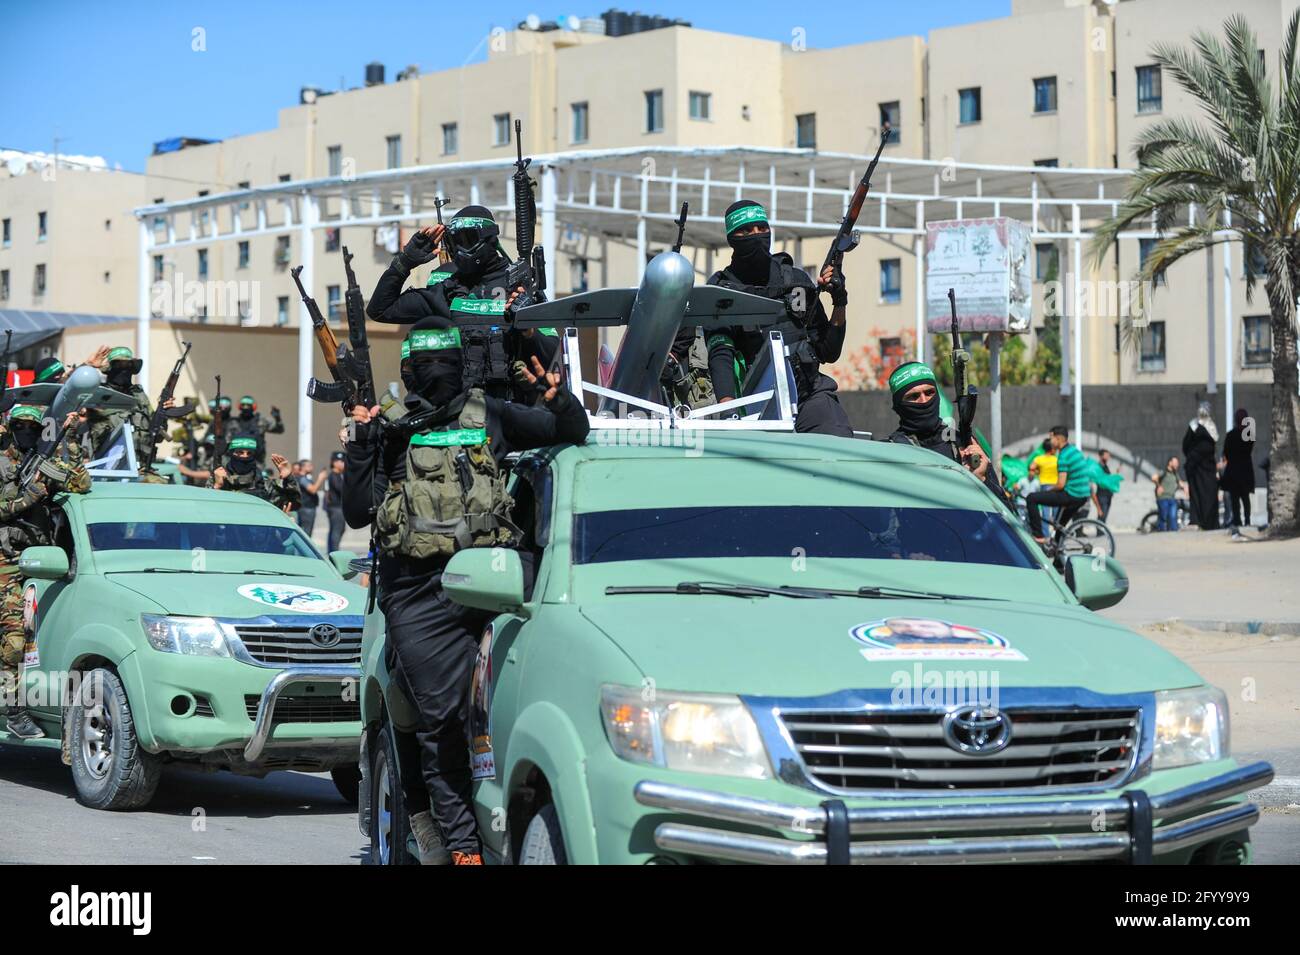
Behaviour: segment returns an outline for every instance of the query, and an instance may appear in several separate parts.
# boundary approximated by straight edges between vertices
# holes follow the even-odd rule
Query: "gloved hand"
[[[272,406],[270,410],[272,417],[277,421],[281,419],[281,411],[278,407]]]
[[[399,256],[405,266],[409,269],[413,269],[432,260],[435,254],[435,245],[431,236],[420,230],[412,236]]]

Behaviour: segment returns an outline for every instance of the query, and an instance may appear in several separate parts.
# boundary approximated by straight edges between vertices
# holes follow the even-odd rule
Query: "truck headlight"
[[[231,657],[230,651],[221,627],[211,618],[141,614],[141,621],[148,643],[157,650],[195,656],[216,657]]]
[[[770,765],[753,718],[737,696],[649,691],[631,687],[607,685],[601,689],[601,710],[606,733],[614,752],[626,760],[677,770],[754,778],[771,778]]]
[[[1188,689],[1157,692],[1153,769],[1167,769],[1225,758],[1229,753],[1229,717],[1226,697],[1222,690],[1210,685]]]

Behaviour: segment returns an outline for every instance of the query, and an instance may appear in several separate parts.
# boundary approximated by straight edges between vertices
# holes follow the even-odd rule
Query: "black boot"
[[[6,729],[11,736],[26,740],[44,738],[46,734],[41,729],[32,719],[24,708],[11,706],[6,709]]]

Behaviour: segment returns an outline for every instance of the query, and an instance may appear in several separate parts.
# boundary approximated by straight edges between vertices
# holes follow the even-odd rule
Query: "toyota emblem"
[[[1012,727],[1010,717],[993,707],[969,706],[947,712],[943,722],[943,734],[946,742],[952,749],[968,755],[979,756],[991,755],[1002,751],[1010,743]]]
[[[340,643],[341,637],[340,631],[336,626],[329,624],[319,624],[312,627],[309,632],[309,638],[314,645],[323,649],[328,649],[336,646]]]

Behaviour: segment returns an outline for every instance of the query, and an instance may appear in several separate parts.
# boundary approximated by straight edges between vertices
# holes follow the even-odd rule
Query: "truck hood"
[[[246,618],[276,615],[318,619],[328,615],[354,615],[360,618],[364,613],[367,595],[361,588],[337,579],[249,574],[192,574],[119,572],[106,575],[106,579],[157,604],[159,612],[188,616]]]
[[[847,689],[890,689],[922,672],[981,672],[1002,687],[1083,687],[1099,693],[1135,693],[1199,685],[1205,682],[1179,659],[1139,635],[1079,607],[1054,608],[1005,602],[843,598],[811,599],[657,595],[610,598],[581,607],[582,615],[612,639],[660,689],[770,696],[816,696]],[[954,625],[948,636],[943,624]]]

